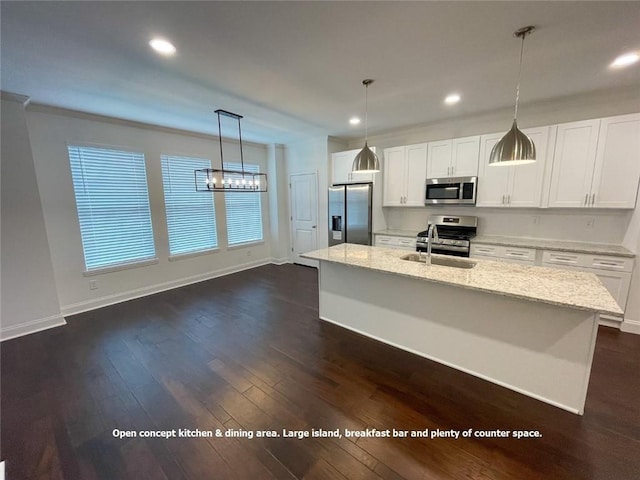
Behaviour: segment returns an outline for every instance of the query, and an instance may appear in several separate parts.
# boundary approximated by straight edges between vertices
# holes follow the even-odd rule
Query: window
[[[161,158],[166,211],[169,239],[169,249],[171,255],[176,255],[207,250],[218,246],[217,240],[215,211],[213,193],[196,192],[194,182],[194,170],[198,169],[211,168],[211,161],[207,159],[162,155]]]
[[[69,145],[68,149],[86,266],[87,271],[111,266],[148,260],[155,258],[155,251],[149,202],[144,154],[96,147],[74,146]]]
[[[263,234],[261,200],[260,193],[256,192],[234,192],[230,191],[225,193],[225,200],[228,242],[229,246],[258,241],[263,241]],[[259,166],[244,164],[245,171],[253,173],[259,173]],[[228,163],[224,166],[230,170],[241,170],[241,164],[236,164]],[[232,180],[241,179],[241,175],[227,176]]]

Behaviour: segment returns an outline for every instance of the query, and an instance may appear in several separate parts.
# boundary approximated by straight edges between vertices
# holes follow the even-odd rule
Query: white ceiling
[[[640,85],[640,64],[614,72],[607,67],[614,57],[629,50],[640,50],[640,2],[220,2],[1,2],[1,89],[30,96],[33,102],[205,133],[216,133],[214,109],[221,108],[245,115],[242,123],[244,139],[262,142],[287,143],[313,133],[352,138],[363,135],[364,126],[350,127],[348,117],[364,114],[364,77],[377,80],[369,89],[370,133],[508,107],[513,103],[520,43],[511,36],[515,29],[531,24],[539,29],[526,40],[521,102],[526,103],[591,91]],[[168,38],[178,49],[174,58],[159,57],[147,45],[155,34]],[[453,91],[462,93],[463,101],[453,108],[443,105],[443,96]]]

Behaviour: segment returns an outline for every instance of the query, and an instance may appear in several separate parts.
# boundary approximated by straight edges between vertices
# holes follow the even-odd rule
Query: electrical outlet
[[[90,290],[94,290],[98,289],[98,284],[97,280],[89,280],[89,288]]]
[[[591,217],[587,219],[586,226],[587,229],[593,229],[595,226],[595,218],[593,217]]]
[[[534,225],[538,225],[540,222],[540,216],[538,215],[534,215],[530,218],[532,218],[532,224]]]

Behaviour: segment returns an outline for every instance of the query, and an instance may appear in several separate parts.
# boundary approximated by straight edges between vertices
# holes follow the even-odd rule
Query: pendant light
[[[368,146],[367,140],[368,130],[368,98],[367,96],[368,86],[375,81],[372,79],[366,79],[361,82],[365,87],[365,144],[361,151],[355,157],[352,167],[352,172],[367,173],[374,173],[380,171],[380,164],[377,156]]]
[[[266,173],[256,173],[245,170],[244,166],[243,147],[240,121],[243,117],[240,115],[224,110],[219,109],[215,111],[217,115],[219,135],[218,134],[220,148],[221,168],[212,168],[198,169],[194,171],[195,183],[196,191],[203,192],[267,192],[267,177]],[[221,130],[221,116],[231,118],[237,121],[238,126],[240,170],[230,170],[225,168],[225,164],[223,152],[223,142]]]
[[[520,82],[522,67],[523,50],[525,37],[534,31],[536,27],[528,26],[520,29],[513,33],[515,37],[521,38],[521,44],[519,68],[515,103],[514,120],[511,128],[493,148],[490,155],[489,165],[502,165],[507,166],[531,163],[536,161],[536,153],[535,146],[532,140],[517,127],[517,113],[520,90]]]

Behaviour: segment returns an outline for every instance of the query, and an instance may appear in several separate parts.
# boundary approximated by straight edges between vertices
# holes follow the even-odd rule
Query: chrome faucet
[[[432,242],[434,239],[437,243],[439,240],[437,227],[435,224],[431,224],[428,229],[427,236],[427,248],[426,265],[431,265]]]

